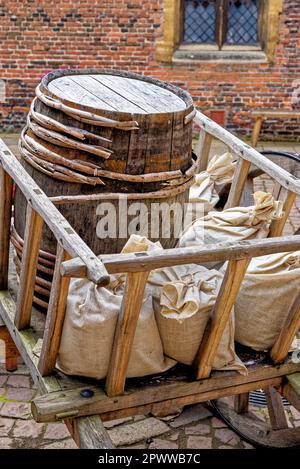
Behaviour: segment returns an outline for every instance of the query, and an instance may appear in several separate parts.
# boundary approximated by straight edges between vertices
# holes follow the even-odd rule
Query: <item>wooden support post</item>
[[[249,404],[249,393],[245,393],[235,396],[234,403],[234,407],[235,411],[239,414],[246,413],[248,412]]]
[[[49,375],[55,367],[58,352],[60,343],[62,330],[65,314],[66,305],[70,279],[65,277],[62,277],[60,273],[60,263],[69,259],[69,256],[60,244],[57,245],[56,261],[49,303],[42,347],[38,368],[42,376]]]
[[[278,199],[284,201],[283,206],[283,211],[284,213],[282,218],[273,221],[270,228],[269,237],[276,237],[281,236],[286,222],[289,216],[292,207],[296,197],[296,194],[283,188],[281,188],[281,190],[279,194]]]
[[[75,442],[80,449],[114,449],[115,447],[112,442],[106,429],[105,428],[99,415],[93,415],[91,416],[81,417],[73,419],[69,419],[65,421],[65,425],[66,424]]]
[[[15,324],[19,331],[20,330],[30,327],[31,314],[34,292],[35,281],[38,261],[40,243],[43,223],[43,219],[28,204],[27,207],[23,254],[22,255],[22,263],[20,275],[20,283],[17,301]]]
[[[288,427],[287,419],[285,413],[284,408],[280,394],[276,391],[274,387],[270,387],[264,390],[265,392],[271,425],[273,430],[287,429]]]
[[[126,283],[124,295],[114,340],[114,345],[108,373],[106,380],[106,391],[109,396],[117,396],[124,392],[127,370],[131,352],[137,324],[144,296],[144,292],[149,272],[140,272],[136,273],[128,273]]]
[[[213,364],[214,358],[216,354],[223,334],[228,321],[237,295],[249,263],[251,259],[242,259],[235,261],[230,261],[227,268],[218,296],[215,305],[212,318],[209,322],[204,335],[198,354],[195,365],[197,370],[197,379],[209,378]]]
[[[255,121],[252,136],[252,145],[254,148],[256,147],[258,142],[261,129],[264,118],[263,116],[257,116]]]
[[[5,344],[5,366],[7,371],[11,372],[16,370],[17,368],[17,360],[20,355],[16,346],[14,342],[11,337],[10,333],[6,327],[1,325],[1,319],[0,321],[0,340],[3,340]]]
[[[274,363],[277,364],[283,362],[287,356],[291,347],[294,338],[296,334],[300,327],[300,291],[299,291],[291,308],[283,326],[277,339],[271,350],[270,355]]]
[[[209,155],[213,138],[211,134],[208,133],[203,130],[200,131],[199,139],[194,149],[194,152],[198,158],[198,162],[196,170],[196,174],[206,170],[208,163]]]
[[[226,209],[238,206],[242,197],[243,190],[246,183],[249,170],[251,164],[249,161],[239,158],[237,162],[235,171],[228,198],[225,208]]]
[[[287,375],[286,378],[286,382],[283,386],[281,390],[282,395],[288,400],[288,402],[300,412],[300,373],[293,373],[295,374]]]
[[[11,219],[12,197],[12,192],[13,182],[11,178],[4,170],[0,165],[0,290],[6,290],[8,285],[8,273],[9,251],[10,229]]]

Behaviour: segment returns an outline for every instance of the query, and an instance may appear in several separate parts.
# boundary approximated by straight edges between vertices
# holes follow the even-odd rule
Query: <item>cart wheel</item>
[[[278,448],[295,448],[300,449],[300,428],[286,428],[274,429],[277,426],[287,426],[282,419],[281,409],[277,407],[278,401],[267,396],[270,419],[272,423],[273,429],[247,409],[243,409],[242,413],[238,413],[234,404],[232,398],[224,398],[214,401],[210,401],[213,407],[219,417],[236,433],[244,440],[256,447],[275,449]]]

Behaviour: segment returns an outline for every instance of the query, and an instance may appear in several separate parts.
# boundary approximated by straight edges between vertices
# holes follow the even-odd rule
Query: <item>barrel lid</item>
[[[73,103],[77,106],[81,106],[91,108],[96,110],[100,109],[108,111],[137,114],[151,114],[170,113],[184,111],[191,104],[191,100],[188,94],[179,88],[151,78],[124,72],[105,71],[97,73],[87,73],[87,71],[59,71],[61,76],[54,75],[47,83],[47,87],[49,92],[60,99]]]

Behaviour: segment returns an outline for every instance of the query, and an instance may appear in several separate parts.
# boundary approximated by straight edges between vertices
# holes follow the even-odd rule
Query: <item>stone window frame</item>
[[[156,60],[169,63],[174,62],[214,61],[237,62],[241,61],[274,62],[275,51],[276,45],[279,39],[279,16],[283,8],[283,0],[263,0],[263,11],[261,19],[259,23],[261,46],[231,45],[219,50],[210,45],[200,44],[181,44],[183,33],[183,0],[163,0],[163,39],[155,43],[155,56]]]

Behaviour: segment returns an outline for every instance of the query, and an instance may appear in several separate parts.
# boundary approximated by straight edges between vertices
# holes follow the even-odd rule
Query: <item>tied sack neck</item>
[[[273,194],[262,192],[263,191],[258,191],[253,194],[254,200],[254,206],[249,208],[249,217],[248,222],[244,225],[253,226],[261,225],[265,224],[267,228],[272,221],[278,219],[282,218],[284,214],[283,209],[283,201],[276,201],[272,195]]]

